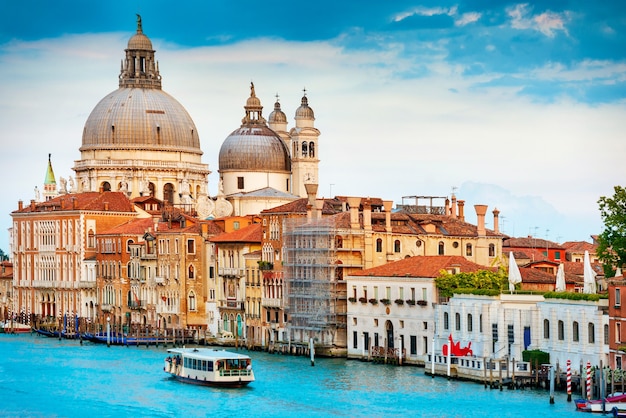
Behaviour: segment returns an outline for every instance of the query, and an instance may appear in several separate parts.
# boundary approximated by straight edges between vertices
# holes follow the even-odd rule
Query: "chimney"
[[[445,200],[445,203],[444,214],[450,216],[450,201],[447,197]]]
[[[455,195],[452,195],[451,215],[451,217],[456,219],[457,217],[457,200]]]
[[[310,184],[305,184],[305,189],[307,193],[308,198],[307,207],[307,219],[312,219],[312,208],[315,207],[315,203],[318,186],[318,184],[308,183]]]
[[[464,214],[464,200],[460,200],[457,202],[458,208],[459,216],[458,216],[460,220],[464,222],[465,221]]]
[[[363,201],[363,219],[364,229],[366,230],[370,230],[372,229],[371,220],[371,199],[368,198]]]
[[[33,212],[36,208],[36,204],[34,199],[31,199],[30,204],[30,208]]]
[[[496,208],[495,208],[492,213],[493,213],[494,223],[494,231],[495,233],[499,233],[499,215],[500,211]]]
[[[387,233],[392,231],[391,224],[391,213],[393,205],[393,201],[383,201],[384,211],[385,209],[386,221],[385,219],[386,225],[386,229]]]
[[[353,229],[360,229],[359,219],[359,215],[358,211],[361,198],[355,197],[348,197],[347,199],[349,207],[350,213],[350,227]]]
[[[325,200],[322,198],[318,199],[317,198],[315,202],[316,212],[316,219],[321,219],[322,217],[322,213],[324,205]]]
[[[477,216],[477,232],[478,236],[485,236],[486,234],[485,223],[485,216],[488,206],[486,205],[474,205]]]
[[[23,208],[23,202],[24,201],[20,200],[18,202],[18,210],[22,210]]]
[[[107,201],[103,202],[104,206],[104,211],[109,211],[109,202],[105,202]]]

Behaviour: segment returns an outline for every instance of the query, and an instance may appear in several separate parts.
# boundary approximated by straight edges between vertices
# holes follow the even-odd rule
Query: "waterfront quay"
[[[5,417],[62,417],[79,415],[108,417],[241,416],[251,417],[280,416],[286,417],[347,416],[362,416],[481,417],[485,416],[512,417],[538,416],[569,417],[575,412],[574,402],[568,402],[565,393],[556,393],[554,405],[550,403],[549,391],[543,390],[490,390],[477,383],[427,376],[421,367],[403,367],[361,361],[332,358],[317,358],[313,367],[307,357],[244,350],[252,359],[257,381],[242,389],[209,388],[183,384],[169,378],[162,368],[167,353],[165,347],[145,346],[124,347],[45,337],[34,334],[0,335],[0,388],[2,395],[1,413]]]

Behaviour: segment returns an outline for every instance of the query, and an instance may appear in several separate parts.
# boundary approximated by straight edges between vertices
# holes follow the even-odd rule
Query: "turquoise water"
[[[0,335],[0,415],[20,417],[180,417],[239,417],[299,416],[374,417],[408,416],[435,417],[567,417],[587,414],[576,412],[573,402],[566,402],[566,394],[556,393],[554,404],[550,404],[548,391],[485,389],[481,384],[426,377],[422,368],[389,366],[346,360],[317,358],[313,368],[308,357],[297,357],[251,352],[256,379],[249,387],[238,389],[221,389],[184,384],[171,379],[162,370],[165,348],[110,347],[42,337],[35,335]]]

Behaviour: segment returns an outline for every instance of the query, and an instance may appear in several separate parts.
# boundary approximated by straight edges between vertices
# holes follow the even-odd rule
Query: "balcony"
[[[81,289],[95,289],[96,287],[96,282],[94,281],[86,281],[82,280],[78,282],[78,288]]]
[[[219,268],[218,270],[218,274],[223,277],[225,276],[238,277],[243,277],[245,274],[245,270],[241,268]]]
[[[166,278],[161,276],[157,276],[154,278],[154,282],[159,285],[164,285],[166,281]]]
[[[145,310],[147,305],[145,300],[140,300],[142,301],[133,301],[129,302],[128,307],[132,310]]]
[[[101,312],[111,312],[113,309],[114,308],[113,305],[109,304],[104,304],[100,305]]]
[[[262,306],[267,307],[275,308],[279,308],[281,309],[284,307],[283,300],[279,298],[262,298]]]

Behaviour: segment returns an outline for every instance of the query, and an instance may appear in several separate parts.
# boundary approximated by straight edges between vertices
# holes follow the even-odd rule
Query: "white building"
[[[550,361],[554,366],[558,363],[563,371],[568,359],[578,370],[578,365],[590,361],[592,365],[608,364],[608,313],[601,308],[608,306],[606,299],[598,302],[557,299],[545,299],[540,295],[502,294],[498,296],[455,295],[445,304],[438,305],[435,309],[436,317],[435,354],[441,354],[443,345],[448,344],[449,336],[462,347],[470,346],[474,356],[495,359],[508,359],[522,360],[522,350],[540,350],[550,354]]]

